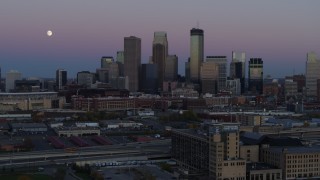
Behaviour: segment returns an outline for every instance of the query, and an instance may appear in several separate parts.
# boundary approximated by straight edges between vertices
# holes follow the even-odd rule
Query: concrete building
[[[129,78],[127,77],[114,77],[116,78],[111,78],[110,82],[109,83],[111,84],[112,88],[119,89],[129,89]]]
[[[62,90],[67,83],[67,71],[63,69],[58,69],[56,72],[56,84],[57,90]]]
[[[192,28],[190,32],[191,37],[190,38],[190,78],[191,82],[199,83],[200,77],[200,68],[201,64],[204,60],[204,31],[201,29]]]
[[[203,62],[201,66],[200,76],[201,80],[201,90],[203,94],[208,93],[212,94],[216,94],[217,92],[217,84],[219,72],[219,67],[217,63],[213,62]]]
[[[142,92],[149,93],[153,94],[158,92],[159,91],[158,87],[158,76],[159,74],[157,70],[158,69],[157,64],[142,64],[141,69],[141,80],[140,89]]]
[[[65,137],[76,136],[93,135],[100,135],[100,130],[99,128],[89,127],[84,128],[80,127],[81,128],[75,127],[57,127],[59,128],[54,128],[55,133],[60,137],[65,136]]]
[[[110,56],[103,56],[101,59],[101,68],[108,68],[110,63],[113,63],[114,62],[114,58]]]
[[[120,63],[124,64],[124,51],[117,51],[117,54],[116,61]]]
[[[218,72],[217,87],[217,91],[219,92],[225,90],[226,90],[227,71],[227,57],[225,56],[207,56],[206,59],[207,62],[213,62],[217,64],[219,69]]]
[[[221,180],[228,179],[232,179],[245,180],[246,176],[246,160],[239,158],[240,147],[239,140],[240,140],[239,133],[239,124],[235,123],[225,123],[223,124],[215,124],[211,125],[209,130],[209,134],[213,134],[211,137],[210,142],[209,173],[210,177],[213,177],[213,179]]]
[[[191,82],[190,75],[190,57],[186,63],[185,61],[185,77],[186,83],[190,83]]]
[[[256,94],[262,94],[263,92],[263,62],[261,58],[250,58],[249,65],[249,76],[248,74],[249,81],[249,85],[248,90],[253,93]]]
[[[124,75],[124,51],[117,51],[116,63],[118,64],[119,72],[119,76],[123,77]]]
[[[290,79],[286,79],[285,82],[284,87],[285,93],[285,97],[287,101],[289,99],[287,98],[293,97],[297,97],[298,95],[298,86],[297,82],[294,81]]]
[[[34,133],[40,133],[47,132],[47,126],[43,123],[12,123],[11,125],[11,129],[13,133],[25,132]]]
[[[15,80],[15,90],[14,88],[13,92],[40,92],[41,88],[42,90],[42,86],[43,84],[39,81],[41,80],[28,80],[24,79],[22,80]]]
[[[82,85],[88,88],[92,86],[91,85],[95,83],[95,74],[92,73],[88,71],[80,71],[82,72],[78,72],[77,75],[77,83],[78,85]]]
[[[246,160],[248,162],[259,162],[259,145],[240,145],[240,158]]]
[[[240,79],[241,87],[241,94],[245,92],[245,77],[246,67],[245,69],[246,61],[246,57],[244,52],[234,52],[233,50],[232,55],[232,60],[230,64],[230,76],[228,76],[232,79]]]
[[[246,167],[247,173],[247,180],[282,180],[282,170],[273,166],[263,163],[248,163]]]
[[[230,79],[226,81],[226,90],[230,92],[232,96],[237,96],[241,95],[241,80],[239,79]]]
[[[139,74],[141,63],[141,39],[133,36],[129,36],[131,37],[125,37],[124,40],[124,76],[128,76],[129,78],[129,91],[132,92],[137,92],[139,89]]]
[[[320,179],[320,147],[271,147],[268,145],[263,145],[261,149],[260,157],[260,161],[274,166],[278,168],[282,169],[282,179],[286,179],[288,180],[300,178],[303,179],[313,178],[314,179]]]
[[[303,92],[303,90],[306,86],[306,79],[305,75],[295,75],[291,76],[286,76],[285,79],[288,80],[294,80],[292,81],[297,83],[297,89],[299,94],[302,94]]]
[[[17,71],[13,70],[12,70],[6,73],[6,92],[10,92],[14,90],[15,88],[15,81],[17,80],[21,80],[21,73]]]
[[[309,52],[308,54],[307,52],[306,70],[306,96],[315,97],[317,96],[317,80],[320,79],[320,63],[315,52]]]
[[[188,175],[198,176],[201,175],[207,175],[209,170],[209,142],[208,137],[203,134],[198,133],[196,130],[187,129],[183,130],[176,130],[171,130],[172,136],[172,157],[183,170],[187,172]]]
[[[212,178],[217,180],[232,179],[245,180],[246,176],[246,171],[245,160],[239,158],[239,124],[231,123],[218,124],[214,123],[204,125],[203,129],[193,130],[195,129],[176,130],[172,130],[172,156],[174,160],[176,160],[182,172],[186,172],[190,176],[208,175]]]
[[[153,63],[157,65],[158,81],[158,88],[162,89],[162,85],[165,78],[166,63],[168,54],[168,45],[167,36],[166,32],[155,32],[154,35],[153,44],[152,59]]]
[[[166,61],[165,73],[164,78],[165,81],[176,81],[178,77],[178,57],[175,55],[168,55]]]
[[[53,108],[62,108],[65,103],[65,98],[63,97],[59,97],[57,92],[31,92],[29,93],[0,93],[0,109],[4,111],[25,110],[50,109]]]

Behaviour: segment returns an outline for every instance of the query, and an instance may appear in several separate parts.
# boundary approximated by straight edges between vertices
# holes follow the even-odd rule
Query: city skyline
[[[129,1],[102,2],[70,1],[66,2],[54,1],[45,2],[33,0],[23,5],[17,0],[0,2],[0,20],[1,24],[0,45],[0,63],[3,78],[10,69],[21,71],[23,77],[54,77],[56,69],[62,68],[68,70],[68,76],[75,78],[77,72],[88,70],[92,72],[98,67],[102,56],[112,56],[116,59],[116,53],[123,50],[123,38],[131,35],[141,38],[142,63],[147,63],[152,53],[152,43],[154,31],[165,31],[170,45],[169,54],[177,54],[179,61],[179,74],[184,74],[184,64],[190,56],[189,46],[190,42],[190,29],[197,27],[204,30],[204,56],[227,56],[229,66],[233,51],[245,52],[247,61],[254,57],[261,57],[264,61],[264,76],[269,74],[273,77],[282,77],[288,75],[305,73],[306,54],[312,50],[319,55],[320,39],[320,26],[316,20],[320,13],[318,9],[320,2],[316,1],[281,1],[256,2],[252,0],[220,2],[207,1],[200,3],[195,3],[191,1],[177,2],[152,2],[144,0],[134,4]],[[46,34],[47,30],[52,30],[53,34],[50,38]],[[129,4],[131,8],[126,8]]]

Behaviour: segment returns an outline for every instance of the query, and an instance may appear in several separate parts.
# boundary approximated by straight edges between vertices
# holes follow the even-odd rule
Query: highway
[[[22,152],[18,152],[3,154],[0,155],[0,164],[5,165],[19,165],[36,163],[37,164],[45,162],[46,163],[53,162],[57,163],[66,162],[75,162],[80,160],[82,161],[86,159],[94,160],[95,159],[119,157],[136,156],[144,156],[162,154],[170,152],[171,140],[159,140],[146,143],[131,143],[119,145],[94,146],[90,147],[79,148],[75,151],[67,152],[63,149],[57,149],[42,151]]]

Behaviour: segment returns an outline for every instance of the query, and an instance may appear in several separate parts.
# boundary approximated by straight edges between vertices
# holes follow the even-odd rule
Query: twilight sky
[[[233,50],[246,52],[247,60],[251,57],[261,57],[264,62],[264,75],[270,74],[274,77],[281,77],[295,73],[305,73],[306,52],[315,51],[320,57],[320,0],[268,0],[264,1],[250,0],[203,0],[199,1],[191,0],[86,0],[0,0],[0,63],[3,77],[8,70],[14,69],[22,72],[24,77],[55,77],[55,69],[62,68],[68,70],[68,77],[75,77],[77,71],[88,70],[94,72],[100,65],[101,56],[116,56],[116,51],[123,49],[123,37],[133,35],[142,38],[142,63],[146,63],[151,53],[152,41],[154,31],[167,31],[170,54],[176,54],[179,58],[179,73],[184,74],[184,64],[189,56],[190,29],[199,23],[199,27],[204,30],[205,55],[227,55],[229,63]],[[50,29],[55,34],[51,37],[46,36],[46,31]]]

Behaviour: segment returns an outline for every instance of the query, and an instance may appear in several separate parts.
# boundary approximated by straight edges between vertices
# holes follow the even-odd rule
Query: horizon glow
[[[274,0],[259,2],[252,0],[243,0],[215,1],[205,0],[200,3],[191,0],[169,1],[159,1],[141,0],[133,2],[129,0],[105,1],[98,1],[72,0],[66,1],[60,0],[54,1],[32,0],[22,4],[20,0],[1,0],[0,5],[0,64],[4,77],[6,72],[12,69],[18,70],[25,77],[54,77],[56,69],[60,68],[67,69],[69,78],[74,77],[78,71],[88,70],[94,72],[100,65],[100,57],[105,56],[112,56],[116,59],[116,52],[123,49],[123,38],[132,35],[142,38],[142,63],[147,63],[149,58],[152,54],[152,49],[153,32],[158,31],[167,31],[169,54],[176,54],[179,59],[179,73],[184,75],[184,64],[189,57],[190,35],[190,29],[197,26],[199,21],[199,28],[204,29],[205,56],[212,55],[226,55],[230,63],[232,51],[246,52],[247,61],[252,57],[261,57],[264,62],[264,76],[269,74],[273,77],[282,77],[288,75],[305,73],[306,52],[315,51],[320,58],[320,23],[318,23],[320,1],[314,0],[303,1],[295,0],[288,0],[278,1]],[[53,36],[49,37],[45,34],[48,29],[53,31]]]

